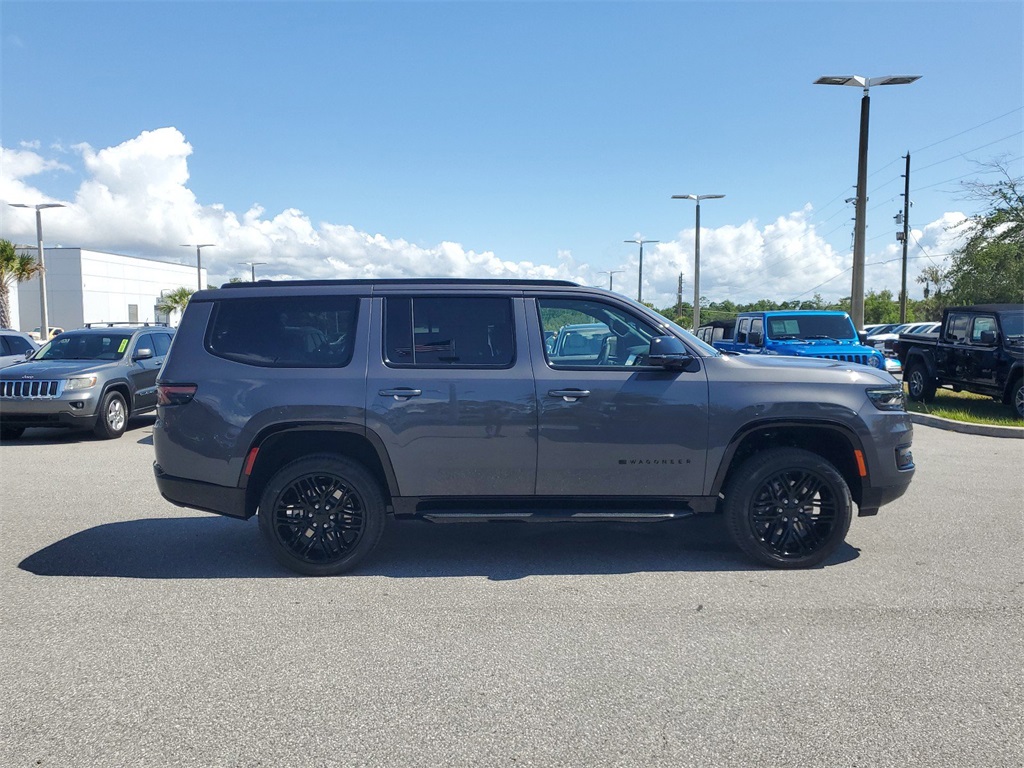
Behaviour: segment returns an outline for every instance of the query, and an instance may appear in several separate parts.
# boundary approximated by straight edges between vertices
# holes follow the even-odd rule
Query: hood
[[[723,357],[732,365],[747,367],[766,380],[785,381],[834,381],[836,376],[843,377],[846,381],[861,379],[867,384],[896,384],[896,380],[884,370],[854,363],[809,356],[810,352],[804,352],[805,356],[749,355],[731,355]]]
[[[66,378],[72,376],[95,372],[100,369],[105,369],[110,367],[114,361],[78,360],[70,360],[36,361],[32,360],[20,363],[0,370],[0,379],[7,380],[36,380]]]

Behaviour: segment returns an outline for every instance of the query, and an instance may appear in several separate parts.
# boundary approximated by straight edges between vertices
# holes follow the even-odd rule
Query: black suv
[[[377,544],[387,515],[436,521],[662,521],[698,514],[724,513],[735,543],[758,562],[775,567],[807,567],[824,561],[845,539],[855,504],[864,516],[904,494],[913,474],[912,429],[899,383],[882,370],[832,360],[723,355],[649,309],[611,292],[560,281],[368,280],[231,284],[192,296],[160,376],[154,471],[160,492],[173,503],[244,519],[255,514],[275,556],[292,570],[315,575],[337,574],[353,566]],[[585,351],[557,343],[558,336],[585,326],[591,339]]]
[[[27,427],[63,427],[93,430],[98,437],[105,439],[119,438],[124,432],[130,417],[156,408],[156,377],[170,346],[174,331],[165,325],[141,325],[134,323],[102,323],[63,333],[48,342],[27,361],[0,370],[0,439],[9,440],[19,438]]]

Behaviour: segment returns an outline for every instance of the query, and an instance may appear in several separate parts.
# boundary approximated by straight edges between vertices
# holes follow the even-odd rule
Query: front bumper
[[[17,428],[38,427],[57,427],[90,429],[95,426],[97,418],[96,402],[91,393],[80,395],[76,392],[76,396],[57,399],[0,399],[0,425]]]

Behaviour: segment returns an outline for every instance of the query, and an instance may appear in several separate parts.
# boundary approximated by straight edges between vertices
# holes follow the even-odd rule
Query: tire
[[[275,558],[284,566],[299,573],[314,576],[331,576],[350,570],[372,551],[380,539],[385,523],[385,500],[379,484],[362,465],[341,457],[330,455],[317,455],[299,459],[284,466],[273,475],[263,492],[258,509],[259,526]]]
[[[5,427],[0,429],[0,440],[7,441],[15,440],[21,437],[25,430],[25,427]]]
[[[1024,379],[1018,379],[1013,386],[1011,404],[1014,406],[1018,419],[1024,420]]]
[[[758,563],[772,567],[791,569],[812,567],[827,559],[844,541],[852,519],[852,501],[849,488],[843,477],[833,465],[818,455],[802,449],[776,447],[754,455],[734,471],[726,487],[724,510],[727,528],[738,547]]]
[[[110,390],[102,398],[94,431],[95,435],[101,439],[116,439],[122,436],[127,426],[128,412],[124,397],[118,391]]]
[[[926,367],[920,363],[911,363],[904,376],[904,380],[907,384],[910,399],[927,403],[933,401],[936,391],[936,384],[933,378],[929,376]]]

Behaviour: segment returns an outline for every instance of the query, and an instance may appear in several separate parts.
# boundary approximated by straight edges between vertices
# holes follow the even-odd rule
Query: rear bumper
[[[246,491],[242,488],[227,487],[180,478],[166,474],[158,464],[154,463],[153,467],[158,490],[165,499],[176,505],[241,519],[248,519],[252,514],[247,512],[245,503]]]

